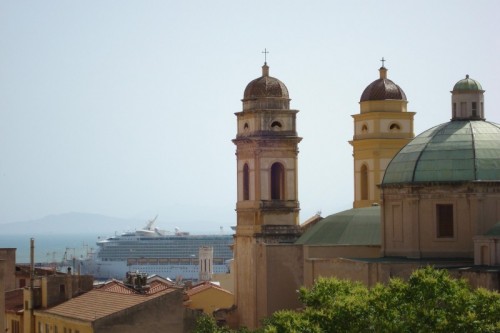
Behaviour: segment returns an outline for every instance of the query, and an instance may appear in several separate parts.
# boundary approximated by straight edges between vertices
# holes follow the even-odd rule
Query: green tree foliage
[[[263,328],[255,332],[274,333],[366,332],[408,332],[412,333],[443,332],[476,332],[481,333],[500,332],[500,294],[483,289],[472,289],[465,280],[451,278],[447,270],[438,270],[428,267],[415,271],[407,281],[392,279],[386,284],[379,284],[370,289],[358,282],[328,278],[320,278],[310,289],[300,288],[299,297],[304,306],[302,311],[283,310],[275,313],[263,322]],[[234,332],[217,326],[213,320],[207,317],[195,332],[200,333],[229,333]],[[245,329],[238,332],[250,332]]]
[[[465,280],[453,279],[446,270],[438,270],[428,267],[415,271],[407,281],[392,279],[385,285],[380,284],[370,289],[359,283],[331,278],[320,278],[311,289],[302,288],[299,296],[305,307],[301,312],[283,311],[277,312],[265,322],[264,332],[273,333],[296,332],[500,332],[500,294],[483,289],[471,289]]]

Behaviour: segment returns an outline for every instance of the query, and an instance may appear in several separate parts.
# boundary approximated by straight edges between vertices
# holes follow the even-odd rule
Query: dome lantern
[[[478,81],[470,78],[467,73],[465,79],[459,80],[454,86],[452,92],[452,120],[484,120],[484,91]]]

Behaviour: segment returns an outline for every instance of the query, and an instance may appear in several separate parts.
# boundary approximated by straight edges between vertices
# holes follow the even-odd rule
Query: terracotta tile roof
[[[123,282],[116,280],[112,280],[95,289],[49,309],[39,312],[71,318],[86,321],[94,321],[112,314],[118,312],[172,292],[179,290],[179,288],[172,287],[165,283],[160,281],[152,281],[149,288],[146,293],[140,293],[133,289],[127,286]]]
[[[140,294],[139,292],[130,287],[129,287],[122,282],[117,280],[111,280],[100,286],[97,288],[100,290],[118,293],[127,294]],[[173,288],[171,284],[158,280],[154,280],[149,283],[149,289],[144,293],[150,295],[165,290],[169,288]]]
[[[215,284],[210,282],[203,282],[201,283],[196,285],[192,288],[186,291],[187,295],[191,296],[197,294],[201,292],[212,288],[228,293],[230,293],[230,292]]]
[[[21,310],[23,310],[23,289],[21,288],[5,292],[5,311],[8,312],[17,312]]]

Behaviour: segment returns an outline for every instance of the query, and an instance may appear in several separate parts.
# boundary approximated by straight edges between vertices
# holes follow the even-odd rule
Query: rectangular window
[[[476,102],[472,102],[472,116],[475,117],[477,116],[477,104]]]
[[[453,204],[437,204],[436,207],[437,234],[437,238],[454,238],[454,232],[453,209]]]

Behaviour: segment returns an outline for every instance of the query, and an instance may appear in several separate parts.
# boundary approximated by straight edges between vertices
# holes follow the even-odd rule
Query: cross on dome
[[[382,63],[382,68],[384,68],[384,64],[386,60],[385,60],[383,56],[381,60],[380,60]]]
[[[268,49],[265,48],[264,51],[261,52],[264,54],[265,58],[265,65],[267,62],[267,54],[270,52],[266,50]]]

